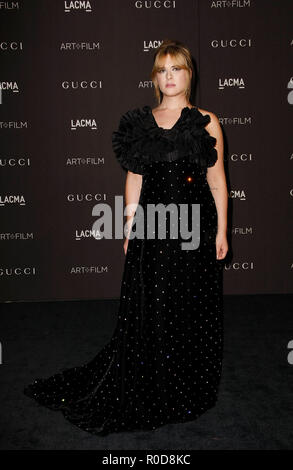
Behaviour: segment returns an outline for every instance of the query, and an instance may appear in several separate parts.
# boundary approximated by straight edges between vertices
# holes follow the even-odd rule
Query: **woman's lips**
[[[170,87],[175,86],[175,84],[167,84],[166,87]]]

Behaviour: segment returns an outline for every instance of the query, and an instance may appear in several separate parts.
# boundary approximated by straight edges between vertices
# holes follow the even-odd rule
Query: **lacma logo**
[[[78,11],[92,12],[92,9],[90,1],[80,1],[76,0],[74,1],[64,1],[64,6],[65,12]]]
[[[9,81],[11,82],[4,81],[2,82],[0,82],[0,89],[2,90],[16,92],[18,93],[19,92],[19,88],[17,82],[13,81],[15,82]]]
[[[93,130],[97,130],[97,124],[95,119],[90,119],[83,118],[79,119],[75,119],[77,120],[71,119],[71,130],[76,130],[84,128],[84,129],[87,128]]]
[[[143,50],[147,52],[148,52],[157,48],[161,45],[162,41],[158,40],[148,41],[144,40],[143,43]]]
[[[22,205],[26,205],[26,203],[25,199],[23,195],[16,195],[12,194],[10,195],[3,195],[5,196],[0,195],[0,206],[3,206],[15,204]]]
[[[99,230],[85,229],[81,229],[83,230],[76,230],[75,233],[75,239],[79,241],[83,239],[93,238],[98,240],[103,238]]]
[[[230,193],[230,197],[234,199],[245,200],[246,200],[246,195],[244,190],[231,190]]]
[[[235,88],[244,89],[245,87],[244,81],[243,78],[227,78],[223,79],[219,78],[219,84],[218,88],[221,90],[227,88]]]

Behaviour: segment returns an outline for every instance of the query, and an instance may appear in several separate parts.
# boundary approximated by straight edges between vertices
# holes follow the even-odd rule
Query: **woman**
[[[155,110],[148,106],[130,110],[122,115],[118,130],[113,132],[112,141],[116,157],[127,173],[125,188],[128,226],[124,246],[126,256],[122,281],[118,319],[112,338],[88,364],[65,370],[47,379],[38,379],[25,389],[25,393],[43,405],[55,410],[60,410],[68,420],[84,430],[94,434],[104,434],[126,430],[154,429],[164,424],[192,421],[216,404],[221,374],[223,339],[222,264],[228,249],[226,234],[227,224],[227,190],[223,164],[223,138],[218,119],[213,113],[191,106],[189,99],[193,70],[190,53],[180,42],[166,40],[156,51],[152,74],[158,106]],[[190,225],[197,221],[199,244],[189,244],[182,232],[176,237],[170,228],[184,220]],[[159,204],[159,223],[155,217],[138,218],[139,213]],[[166,232],[161,236],[160,228],[171,213],[177,214],[173,224],[165,223]],[[145,229],[143,238],[135,235],[134,227]],[[187,219],[177,209],[181,203],[184,207]],[[192,206],[200,207],[200,212],[192,213]],[[170,214],[164,210],[167,206],[171,207]]]

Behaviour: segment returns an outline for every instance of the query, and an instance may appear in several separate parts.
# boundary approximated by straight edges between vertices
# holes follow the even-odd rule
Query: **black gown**
[[[121,118],[118,130],[113,132],[112,141],[114,152],[123,169],[143,175],[139,204],[146,209],[146,204],[200,204],[200,246],[196,249],[181,250],[182,236],[170,237],[170,229],[164,239],[158,235],[158,222],[155,224],[155,238],[133,238],[129,240],[122,280],[117,324],[111,339],[89,363],[64,370],[48,378],[39,378],[25,388],[23,393],[52,410],[60,410],[66,419],[87,432],[103,435],[113,432],[136,430],[151,430],[168,423],[176,423],[194,420],[216,404],[222,367],[223,335],[222,262],[216,259],[215,239],[217,231],[217,215],[215,202],[206,179],[207,168],[214,165],[217,159],[216,141],[204,127],[210,120],[209,115],[204,115],[196,108],[183,107],[180,117],[171,129],[158,127],[150,106],[128,110]]]

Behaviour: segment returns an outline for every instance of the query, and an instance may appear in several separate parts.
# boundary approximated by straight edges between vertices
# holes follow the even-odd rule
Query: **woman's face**
[[[161,59],[160,64],[160,68],[156,75],[157,82],[160,89],[162,93],[168,96],[174,96],[178,94],[182,94],[187,89],[190,80],[188,70],[176,65],[175,59],[168,54],[168,55]]]

